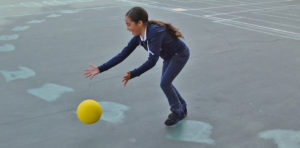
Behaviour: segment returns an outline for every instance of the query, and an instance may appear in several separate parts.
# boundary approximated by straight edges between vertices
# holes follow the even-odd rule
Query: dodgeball
[[[77,113],[77,116],[80,121],[85,124],[92,124],[97,122],[101,117],[102,113],[102,109],[100,105],[97,101],[89,99],[83,101],[78,105],[76,113]]]

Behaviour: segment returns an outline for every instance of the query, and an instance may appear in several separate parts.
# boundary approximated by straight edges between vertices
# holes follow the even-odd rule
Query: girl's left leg
[[[173,84],[171,84],[171,85],[173,89],[177,95],[181,104],[185,106],[187,105],[186,102],[177,90]]]
[[[186,109],[184,105],[186,105],[185,101],[184,101],[179,93],[176,89],[172,84],[172,83],[175,78],[183,68],[188,60],[189,58],[189,52],[187,48],[184,53],[175,55],[169,60],[171,61],[164,61],[163,70],[163,72],[160,86],[168,99],[169,105],[170,103],[172,113],[170,114],[165,122],[166,125],[169,126],[176,124],[179,121],[183,119],[186,115]]]
[[[168,99],[169,103],[171,107],[171,111],[180,114],[183,112],[182,104],[185,104],[185,102],[182,98],[181,96],[176,89],[172,84],[172,82],[179,73],[182,70],[189,58],[189,49],[185,49],[185,51],[179,54],[174,55],[169,61],[164,61],[162,78],[161,81],[161,87],[165,94]]]
[[[178,95],[174,88],[172,84],[172,82],[180,71],[179,72],[177,68],[172,68],[173,66],[171,67],[170,65],[172,64],[167,64],[167,61],[164,65],[164,71],[165,71],[162,76],[160,85],[162,89],[168,100],[170,106],[170,110],[173,112],[177,112],[178,114],[182,112],[184,110],[180,110],[182,109],[182,105]]]
[[[186,108],[187,110],[187,106],[186,102],[177,90],[174,86],[173,84],[171,85],[178,97],[180,102],[181,103],[183,108],[185,111],[184,110],[185,114],[187,113]]]

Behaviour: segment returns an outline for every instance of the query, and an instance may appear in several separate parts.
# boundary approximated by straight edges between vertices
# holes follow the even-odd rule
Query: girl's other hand
[[[125,87],[127,83],[130,78],[131,77],[130,72],[126,72],[128,73],[124,76],[122,81],[124,86]]]

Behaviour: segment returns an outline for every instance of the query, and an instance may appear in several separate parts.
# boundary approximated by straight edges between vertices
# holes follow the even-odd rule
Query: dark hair
[[[184,38],[182,34],[179,30],[169,23],[161,22],[163,21],[152,20],[148,20],[148,15],[145,9],[141,7],[133,7],[127,12],[125,16],[128,16],[133,22],[137,23],[141,20],[144,24],[155,24],[159,25],[164,26],[167,32],[169,33],[173,36],[179,38],[179,37]]]

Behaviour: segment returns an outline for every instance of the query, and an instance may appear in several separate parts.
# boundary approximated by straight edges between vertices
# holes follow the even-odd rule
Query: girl
[[[145,50],[149,52],[149,56],[147,61],[139,67],[129,72],[124,76],[122,81],[124,86],[126,86],[127,82],[131,79],[138,76],[155,66],[160,56],[164,60],[163,65],[161,81],[160,85],[169,102],[171,112],[165,122],[166,125],[169,126],[173,125],[184,118],[187,114],[187,105],[185,101],[173,85],[172,82],[182,69],[188,60],[190,55],[189,54],[189,48],[179,38],[184,36],[174,27],[170,24],[159,21],[148,20],[148,15],[144,8],[138,7],[134,7],[128,11],[125,16],[125,21],[127,26],[127,30],[132,32],[133,36],[127,46],[117,55],[107,62],[102,65],[98,67],[94,65],[90,64],[91,69],[85,69],[86,73],[83,74],[88,78],[93,79],[94,76],[111,68],[120,63],[132,53],[138,45],[144,46]]]

